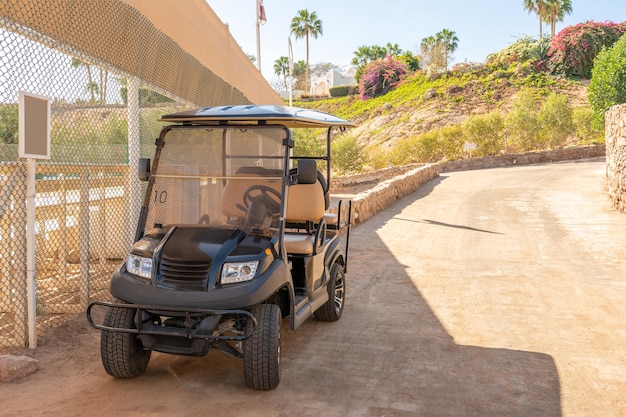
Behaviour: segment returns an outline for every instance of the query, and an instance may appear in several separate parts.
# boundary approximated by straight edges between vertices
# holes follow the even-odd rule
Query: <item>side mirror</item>
[[[297,172],[297,179],[299,184],[315,184],[317,180],[317,170],[316,161],[311,159],[302,159],[298,161]]]
[[[138,179],[141,181],[147,181],[150,177],[150,162],[151,162],[149,158],[140,158],[138,162]]]

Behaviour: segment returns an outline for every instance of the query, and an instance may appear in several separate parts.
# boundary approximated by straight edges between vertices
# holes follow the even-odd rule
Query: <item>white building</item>
[[[315,76],[311,77],[311,87],[310,94],[313,96],[330,96],[330,88],[340,86],[349,86],[356,85],[355,74],[357,68],[351,67],[342,73],[336,70],[332,70],[321,76]]]

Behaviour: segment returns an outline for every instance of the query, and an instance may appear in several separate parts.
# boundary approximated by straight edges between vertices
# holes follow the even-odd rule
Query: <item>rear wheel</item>
[[[133,333],[126,333],[103,330],[101,336],[101,357],[103,365],[107,373],[118,378],[130,378],[138,376],[143,373],[147,366],[151,355],[151,350],[145,350],[137,335]],[[134,323],[135,309],[114,307],[107,312],[102,325],[117,328],[132,329],[136,328]]]
[[[251,312],[256,318],[257,326],[252,336],[243,342],[244,368],[244,376],[247,387],[258,390],[267,390],[275,388],[280,381],[281,327],[282,316],[280,308],[273,304],[262,304],[253,308]],[[252,321],[248,319],[246,333],[252,331]]]
[[[345,273],[342,265],[336,262],[331,269],[330,278],[328,285],[329,300],[314,312],[314,318],[320,321],[324,321],[331,322],[339,320],[343,312],[345,300]]]

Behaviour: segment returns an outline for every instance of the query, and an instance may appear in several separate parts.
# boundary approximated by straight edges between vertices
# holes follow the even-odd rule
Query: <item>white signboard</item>
[[[50,112],[51,106],[49,98],[40,96],[22,91],[19,91],[19,124],[18,128],[19,134],[19,156],[23,158],[44,159],[50,159]]]

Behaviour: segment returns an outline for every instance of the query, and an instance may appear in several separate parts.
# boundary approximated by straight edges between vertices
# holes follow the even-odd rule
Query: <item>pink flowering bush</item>
[[[567,27],[558,33],[553,39],[548,52],[548,66],[552,73],[569,77],[578,77],[586,79],[590,78],[595,56],[604,48],[612,46],[626,30],[626,22],[621,23],[588,21],[584,23]]]
[[[373,61],[366,65],[359,82],[359,88],[360,98],[364,100],[380,96],[385,94],[397,86],[406,73],[406,66],[402,61],[390,56],[380,60]]]

